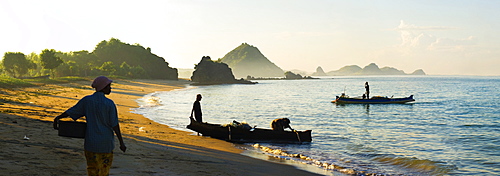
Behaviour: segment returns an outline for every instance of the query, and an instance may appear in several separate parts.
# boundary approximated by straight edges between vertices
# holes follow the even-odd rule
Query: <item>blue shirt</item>
[[[84,149],[91,152],[100,153],[111,153],[114,148],[114,132],[112,128],[118,125],[118,118],[116,106],[114,102],[106,97],[103,92],[96,92],[93,94],[85,97],[80,100],[77,104],[66,111],[66,112],[71,118],[75,120],[85,115],[87,123],[85,140],[84,145]]]

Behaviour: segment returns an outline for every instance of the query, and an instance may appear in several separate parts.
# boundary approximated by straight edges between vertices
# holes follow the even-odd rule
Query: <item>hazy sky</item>
[[[34,52],[39,53],[44,49],[54,49],[65,52],[85,50],[92,51],[100,41],[118,37],[122,42],[133,44],[138,43],[145,47],[150,47],[153,53],[163,57],[174,68],[192,68],[201,60],[202,56],[209,56],[214,60],[220,58],[244,42],[257,47],[266,57],[284,70],[297,69],[312,72],[320,65],[325,71],[336,70],[347,65],[358,65],[362,67],[375,62],[379,67],[390,66],[410,73],[417,69],[423,69],[427,74],[440,75],[500,75],[500,0],[367,0],[363,1],[349,0],[206,0],[110,1],[100,0],[96,1],[0,0],[0,53],[21,52],[27,54]]]

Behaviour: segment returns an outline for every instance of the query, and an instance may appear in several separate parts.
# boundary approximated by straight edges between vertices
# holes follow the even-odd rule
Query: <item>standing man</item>
[[[368,82],[365,82],[365,87],[366,91],[365,95],[366,93],[366,98],[369,99],[370,99],[369,96],[370,91],[369,90],[369,86]]]
[[[84,145],[86,161],[87,161],[87,171],[88,175],[109,175],[109,170],[113,161],[114,137],[115,132],[120,144],[120,148],[124,153],[127,149],[123,141],[119,125],[116,106],[113,101],[104,96],[111,93],[111,80],[104,76],[99,76],[93,81],[92,86],[96,91],[96,92],[81,99],[78,103],[61,114],[54,119],[54,128],[58,130],[58,123],[59,119],[69,117],[75,120],[85,115],[87,123]]]
[[[201,94],[197,94],[196,101],[194,102],[190,118],[193,118],[193,114],[194,112],[195,119],[196,121],[201,123],[202,121],[202,115],[201,106],[200,102],[202,98]]]

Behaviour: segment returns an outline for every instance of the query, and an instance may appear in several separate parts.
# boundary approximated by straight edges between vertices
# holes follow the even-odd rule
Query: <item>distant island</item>
[[[262,54],[257,47],[255,47],[246,43],[242,43],[242,44],[234,49],[218,60],[218,61],[222,63],[226,63],[232,70],[235,77],[240,78],[244,78],[248,76],[257,77],[284,77],[284,71],[279,67],[273,63]]]
[[[218,60],[218,62],[227,64],[232,70],[235,77],[239,78],[243,78],[256,80],[261,79],[284,79],[290,79],[291,76],[290,73],[295,74],[295,73],[305,75],[307,73],[296,70],[289,71],[288,76],[285,74],[286,72],[272,62],[261,53],[257,47],[244,43],[243,43]],[[319,66],[314,73],[306,75],[315,76],[340,76],[363,75],[427,75],[422,69],[415,70],[413,73],[408,74],[401,70],[391,67],[387,67],[379,68],[374,62],[362,68],[356,65],[345,66],[338,70],[326,72]],[[303,76],[302,75],[300,79],[308,78]]]
[[[426,75],[426,74],[422,69],[418,69],[413,72],[409,74],[408,74],[401,70],[391,67],[386,67],[380,68],[374,63],[372,63],[362,68],[356,65],[352,65],[346,66],[343,67],[338,70],[332,71],[325,73],[321,67],[318,67],[316,71],[311,75],[316,76],[343,76],[364,75]]]
[[[367,75],[427,75],[422,69],[418,69],[408,74],[401,70],[391,67],[384,67],[380,68],[376,63],[371,63],[363,68],[356,65],[348,65],[334,71],[325,72],[321,66],[317,67],[315,72],[312,73],[294,69],[296,70],[285,71],[271,61],[260,52],[258,48],[247,43],[243,43],[229,52],[223,57],[215,61],[209,60],[218,64],[223,64],[230,69],[231,75],[233,78],[227,79],[226,81],[236,78],[250,80],[276,80],[299,79],[318,79],[312,77],[321,76],[351,76],[360,75],[358,76]],[[189,77],[190,73],[194,73],[192,69],[179,69],[179,77]]]
[[[303,76],[300,74],[296,74],[290,71],[288,71],[284,73],[285,77],[260,77],[256,78],[251,76],[247,76],[246,80],[289,80],[306,79],[320,79],[318,78],[314,78],[310,76]]]

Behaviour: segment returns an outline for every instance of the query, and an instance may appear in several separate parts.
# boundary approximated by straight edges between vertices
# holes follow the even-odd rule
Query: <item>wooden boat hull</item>
[[[253,130],[234,127],[229,125],[227,126],[223,126],[219,124],[201,123],[191,119],[191,123],[187,127],[187,128],[202,134],[204,136],[210,136],[210,137],[228,141],[233,142],[243,143],[252,142],[260,142],[283,143],[293,143],[310,142],[312,141],[311,134],[311,130],[293,132],[291,131],[274,131],[270,129],[253,128]]]
[[[332,101],[332,103],[341,104],[399,104],[397,103],[401,104],[414,101],[413,96],[412,94],[411,96],[402,98],[396,98],[378,97],[374,97],[370,99],[352,98],[341,97],[337,96],[336,99],[337,100]]]

